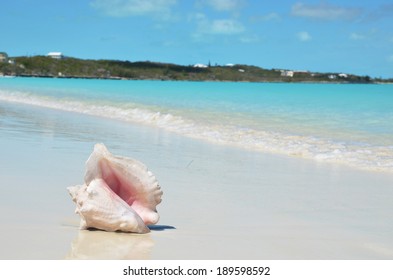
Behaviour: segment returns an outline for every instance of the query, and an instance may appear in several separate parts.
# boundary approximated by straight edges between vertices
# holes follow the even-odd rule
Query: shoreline
[[[393,210],[390,198],[393,194],[393,179],[391,175],[358,170],[333,164],[312,162],[304,159],[246,151],[238,148],[216,145],[185,137],[156,128],[128,124],[96,117],[23,105],[16,107],[11,106],[14,113],[23,112],[36,118],[30,123],[16,114],[9,128],[3,127],[0,141],[3,151],[0,167],[7,172],[2,175],[3,183],[13,188],[2,188],[0,198],[2,232],[0,259],[250,259],[393,259],[393,226],[390,222],[390,214]],[[164,192],[163,201],[158,207],[161,219],[148,235],[140,235],[78,230],[79,217],[74,212],[74,206],[65,188],[69,185],[81,183],[84,171],[84,163],[96,142],[104,142],[113,154],[133,157],[145,163],[158,179]],[[37,166],[37,158],[41,159]]]
[[[206,82],[229,83],[269,83],[276,84],[274,83],[282,84],[280,83],[287,84],[342,84],[365,85],[373,85],[378,84],[385,85],[393,84],[393,82],[359,82],[337,81],[318,81],[298,80],[294,81],[272,80],[262,80],[258,81],[246,80],[208,80],[210,79],[202,80],[193,80],[183,79],[185,80],[177,79],[167,79],[139,78],[112,77],[88,76],[72,76],[32,75],[21,75],[9,76],[11,75],[1,76],[0,74],[0,78],[37,78],[60,79],[69,79],[102,80],[113,80],[136,81],[157,81],[168,82],[166,81],[175,82]]]
[[[284,69],[266,69],[258,66],[241,64],[227,65],[180,65],[171,63],[167,63],[146,61],[138,61],[134,62],[117,60],[102,60],[83,59],[68,57],[53,58],[49,56],[35,56],[29,57],[21,56],[12,58],[13,63],[0,65],[0,72],[6,75],[48,77],[63,77],[113,79],[130,79],[142,80],[146,79],[161,80],[227,81],[264,82],[339,82],[358,83],[391,82],[393,79],[371,78],[370,76],[341,73],[339,72],[326,72],[304,71]]]

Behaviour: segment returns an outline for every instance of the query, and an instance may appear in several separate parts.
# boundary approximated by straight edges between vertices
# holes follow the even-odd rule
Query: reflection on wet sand
[[[71,244],[71,250],[66,257],[66,259],[106,259],[110,260],[133,259],[150,259],[151,250],[155,243],[149,234],[142,234],[144,235],[115,232],[108,232],[96,230],[80,230],[77,237],[75,239]]]

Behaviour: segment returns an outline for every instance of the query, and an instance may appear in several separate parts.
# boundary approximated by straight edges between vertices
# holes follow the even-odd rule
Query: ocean
[[[29,137],[30,129],[18,128],[12,125],[24,118],[34,125],[42,125],[50,121],[33,121],[44,118],[38,114],[28,114],[22,110],[12,110],[13,106],[23,104],[88,115],[157,128],[220,145],[229,145],[248,150],[305,158],[317,161],[343,164],[356,168],[376,171],[393,172],[393,84],[318,84],[207,82],[149,81],[74,79],[18,78],[0,78],[0,137],[10,137],[9,129],[18,130],[18,137]],[[44,129],[60,130],[64,128],[58,126]],[[76,120],[75,129],[79,129]]]

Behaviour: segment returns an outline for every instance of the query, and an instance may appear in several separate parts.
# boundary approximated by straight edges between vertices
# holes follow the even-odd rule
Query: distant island
[[[299,71],[284,69],[265,69],[255,66],[236,64],[221,65],[199,64],[185,66],[168,63],[150,62],[151,61],[136,62],[112,60],[99,60],[81,59],[70,57],[65,57],[60,53],[50,53],[45,56],[24,56],[8,58],[4,52],[0,60],[0,76],[38,77],[65,78],[106,79],[154,80],[199,81],[228,81],[251,82],[304,82],[327,83],[392,83],[393,79],[372,78],[368,76],[359,76],[351,74],[341,73],[321,73],[305,71]]]

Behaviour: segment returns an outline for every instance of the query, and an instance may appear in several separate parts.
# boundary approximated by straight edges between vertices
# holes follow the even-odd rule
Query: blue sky
[[[33,55],[43,55],[52,51],[59,51],[66,55],[80,58],[167,62],[185,65],[200,63],[220,64],[235,63],[254,65],[269,69],[278,68],[327,72],[340,72],[377,77],[393,77],[393,1],[381,0],[364,1],[360,0],[337,1],[333,0],[319,1],[306,0],[302,1],[226,0],[69,0],[65,1],[49,0],[15,0],[2,2],[0,9],[0,23],[1,27],[0,50],[7,52],[10,56]]]

